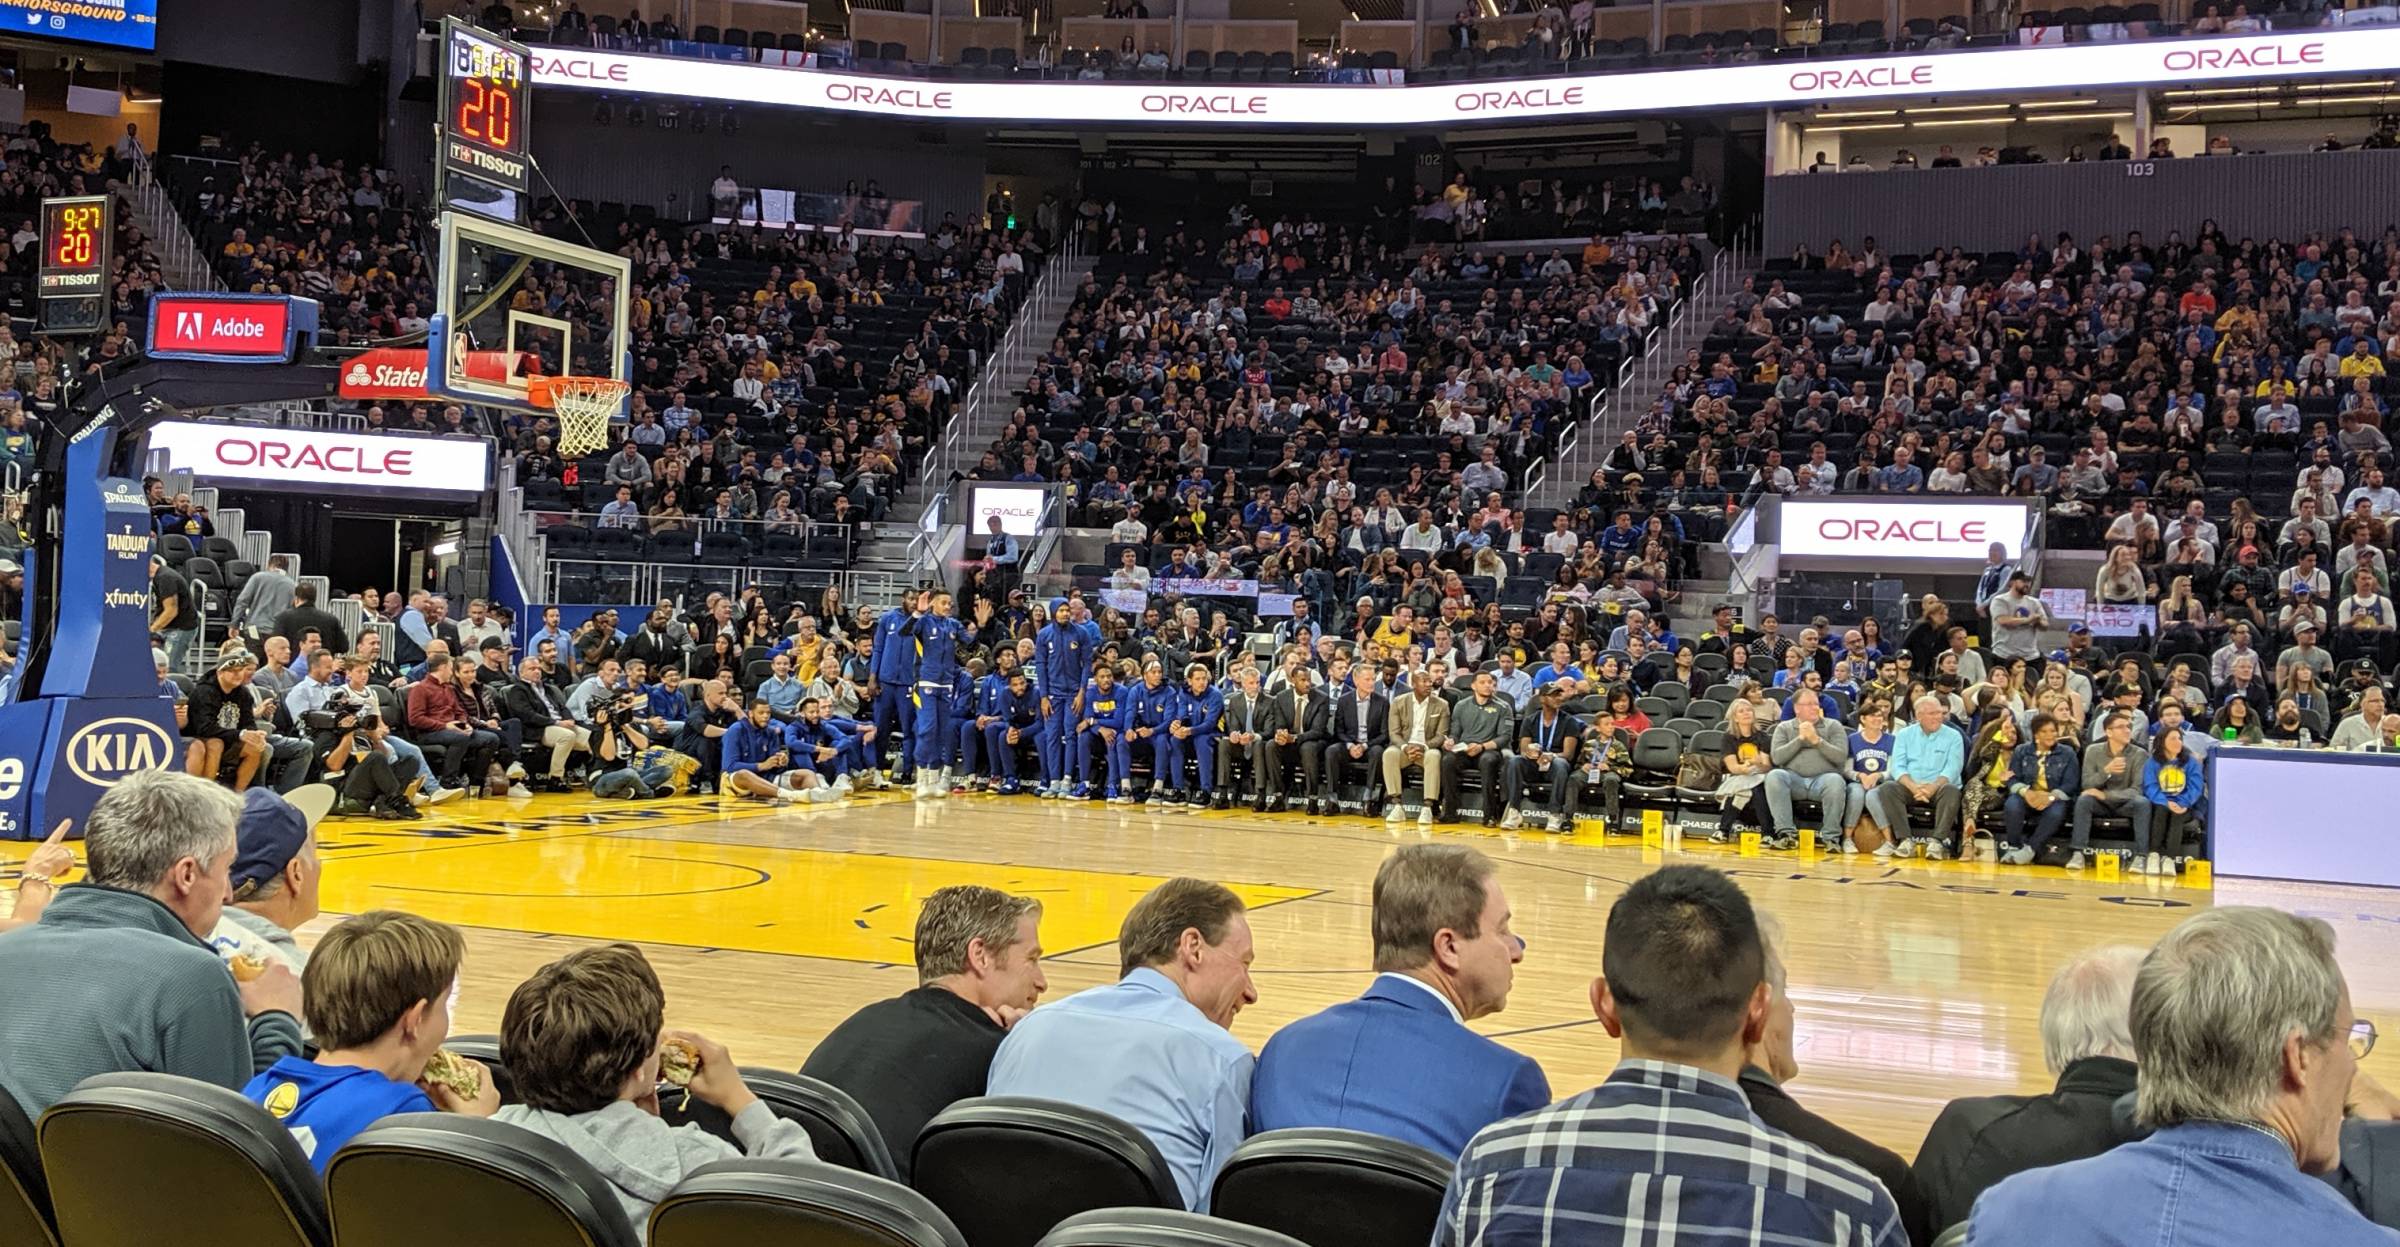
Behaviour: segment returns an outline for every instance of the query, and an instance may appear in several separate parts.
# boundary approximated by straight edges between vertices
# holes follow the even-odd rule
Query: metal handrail
[[[155,166],[148,153],[137,151],[131,163],[131,175],[124,181],[160,255],[163,267],[181,289],[226,289],[165,187],[157,178]]]

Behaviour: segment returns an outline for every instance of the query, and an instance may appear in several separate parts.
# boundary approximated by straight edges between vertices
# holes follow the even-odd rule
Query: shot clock
[[[108,304],[115,205],[111,195],[46,198],[41,202],[39,263],[36,268],[41,331],[55,335],[95,333],[103,324]]]
[[[531,97],[530,55],[525,47],[451,18],[444,22],[439,120],[440,167],[443,203],[512,221],[522,219],[521,207],[529,189],[530,160],[528,150]]]

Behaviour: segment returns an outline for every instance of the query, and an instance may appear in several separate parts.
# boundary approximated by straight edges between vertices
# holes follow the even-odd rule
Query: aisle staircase
[[[159,179],[149,156],[138,157],[131,176],[119,184],[126,199],[132,204],[135,221],[159,257],[168,290],[220,290],[224,285],[174,203],[166,186]]]

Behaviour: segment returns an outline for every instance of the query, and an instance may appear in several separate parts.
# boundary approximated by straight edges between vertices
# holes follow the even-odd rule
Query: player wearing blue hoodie
[[[1206,808],[1208,790],[1215,775],[1215,747],[1223,716],[1224,695],[1212,686],[1207,666],[1194,662],[1187,670],[1185,687],[1177,693],[1161,751],[1160,770],[1165,802],[1172,805],[1179,800],[1189,808]],[[1196,761],[1197,765],[1190,787],[1185,787],[1185,765]]]
[[[1077,723],[1074,758],[1078,791],[1119,803],[1131,800],[1125,793],[1129,766],[1126,732],[1132,721],[1134,705],[1129,689],[1117,686],[1114,667],[1104,662],[1096,666],[1092,679],[1084,688],[1081,715]],[[1094,790],[1089,787],[1095,770],[1105,779],[1102,789]]]
[[[1050,620],[1035,637],[1034,678],[1040,700],[1039,710],[1043,739],[1040,797],[1051,798],[1067,796],[1072,770],[1069,757],[1078,710],[1075,704],[1090,668],[1094,650],[1091,632],[1072,621],[1067,598],[1051,598],[1045,612]]]

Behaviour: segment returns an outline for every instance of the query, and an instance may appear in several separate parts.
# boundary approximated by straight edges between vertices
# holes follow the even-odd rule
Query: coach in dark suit
[[[1525,945],[1510,932],[1508,905],[1489,858],[1469,845],[1412,843],[1385,860],[1374,881],[1372,920],[1378,976],[1362,996],[1285,1026],[1268,1041],[1254,1072],[1250,1109],[1253,1132],[1300,1127],[1346,1128],[1403,1140],[1454,1158],[1483,1126],[1549,1104],[1549,1086],[1536,1061],[1471,1031],[1464,1022],[1501,1011]]]
[[[2144,952],[2137,948],[2118,946],[2091,949],[2060,968],[2045,994],[2040,1020],[2046,1060],[2059,1079],[2047,1095],[1974,1097],[1955,1100],[1943,1109],[1920,1147],[1912,1169],[1937,1231],[1966,1220],[1976,1198],[1987,1188],[2016,1173],[2099,1155],[2131,1137],[2111,1116],[2116,1100],[2135,1091],[2136,1079],[2129,1019],[2132,983]]]
[[[1378,808],[1374,790],[1382,773],[1381,761],[1387,738],[1388,699],[1380,690],[1375,670],[1363,664],[1355,671],[1351,688],[1330,690],[1329,735],[1323,754],[1323,780],[1321,791],[1327,809],[1334,807],[1346,779],[1357,777],[1366,787],[1365,811],[1372,813]]]
[[[1322,783],[1323,756],[1329,734],[1329,706],[1325,694],[1314,687],[1313,672],[1305,666],[1292,668],[1286,683],[1268,698],[1270,729],[1262,745],[1259,773],[1268,811],[1286,810],[1285,776],[1290,765],[1297,763],[1301,781],[1301,794],[1307,814],[1319,814],[1319,799],[1325,790]]]
[[[1214,791],[1209,803],[1214,809],[1227,809],[1243,802],[1246,792],[1256,810],[1266,810],[1266,789],[1261,781],[1265,746],[1273,716],[1255,670],[1244,668],[1234,676],[1233,685],[1225,695],[1223,725],[1215,750]],[[1246,764],[1249,776],[1247,791],[1236,784],[1235,764]]]

